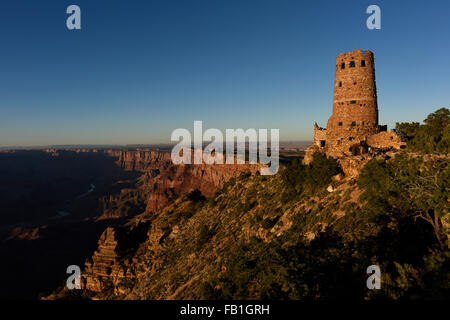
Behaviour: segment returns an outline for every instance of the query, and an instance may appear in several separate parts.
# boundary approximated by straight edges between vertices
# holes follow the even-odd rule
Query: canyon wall
[[[118,210],[122,202],[127,211],[134,200],[141,198],[145,203],[145,210],[135,213],[155,212],[172,200],[181,195],[197,189],[206,197],[212,196],[226,181],[247,171],[253,174],[258,170],[260,166],[247,164],[239,165],[235,164],[211,165],[204,164],[194,165],[174,165],[171,160],[170,153],[164,153],[148,151],[106,151],[109,155],[117,158],[116,164],[125,170],[142,172],[135,188],[126,188],[120,189],[119,194],[106,196],[102,199],[103,211],[101,218],[115,218],[123,216],[124,211]],[[142,237],[150,239],[155,238],[156,245],[164,232],[154,230],[148,234],[141,230],[148,230],[148,226],[140,225],[127,234],[123,234],[122,228],[108,228],[102,235],[98,243],[98,247],[91,258],[86,263],[86,267],[83,273],[82,288],[95,292],[99,292],[105,289],[105,285],[113,285],[118,290],[125,290],[126,285],[121,284],[135,277],[135,271],[128,267],[134,262],[123,257],[129,255],[126,248],[135,247],[137,245],[130,245],[129,241],[138,241]],[[124,294],[127,292],[115,292],[115,294]]]
[[[100,199],[103,203],[103,210],[102,217],[107,218],[122,216],[117,212],[113,212],[110,208],[119,208],[121,202],[132,202],[138,198],[145,198],[145,211],[150,212],[156,211],[178,196],[196,189],[200,190],[203,195],[207,197],[211,196],[227,181],[231,178],[239,176],[243,171],[249,171],[253,174],[259,169],[259,165],[239,164],[216,164],[212,165],[204,164],[186,164],[174,165],[171,159],[170,153],[166,152],[142,151],[120,151],[110,150],[104,152],[116,158],[116,164],[124,170],[143,173],[139,178],[135,189],[121,189],[120,193]]]

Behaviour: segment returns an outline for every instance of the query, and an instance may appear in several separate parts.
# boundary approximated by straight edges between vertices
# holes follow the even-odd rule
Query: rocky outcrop
[[[47,225],[41,225],[43,226],[33,227],[28,227],[20,226],[13,228],[10,232],[9,237],[5,240],[11,240],[15,239],[20,240],[36,240],[40,238],[40,232],[43,230],[47,229]]]
[[[85,269],[82,275],[82,288],[94,292],[99,292],[105,289],[115,287],[114,294],[125,294],[127,290],[127,283],[132,282],[135,277],[135,271],[132,265],[136,263],[131,257],[140,244],[147,239],[147,233],[150,223],[142,223],[135,225],[126,227],[110,227],[105,230],[98,241],[98,247],[91,258],[85,264]]]
[[[306,164],[308,164],[312,162],[313,161],[313,157],[314,153],[318,152],[322,152],[319,147],[315,144],[311,144],[305,151],[305,155],[303,161]]]
[[[123,207],[121,203],[132,202],[139,198],[145,198],[145,211],[150,212],[154,212],[164,206],[171,200],[182,194],[198,189],[204,196],[209,197],[213,195],[223,184],[231,178],[239,176],[242,172],[247,171],[254,173],[259,169],[259,165],[239,164],[216,164],[212,165],[204,164],[181,164],[177,165],[173,163],[169,152],[139,151],[107,151],[108,154],[117,158],[116,164],[125,170],[130,171],[135,171],[143,173],[139,180],[135,189],[122,189],[117,194],[102,198],[102,218],[115,218],[129,215],[129,212],[121,209]]]
[[[343,187],[345,182],[335,186],[335,193],[319,197],[313,201],[299,201],[287,210],[279,210],[280,187],[283,182],[278,175],[271,180],[265,180],[261,177],[242,177],[229,184],[225,191],[211,201],[198,203],[188,197],[180,197],[154,214],[147,213],[131,219],[127,225],[151,221],[145,231],[145,240],[136,241],[137,245],[127,245],[126,240],[134,237],[127,229],[115,229],[105,233],[99,243],[99,248],[87,265],[86,289],[90,290],[84,293],[89,297],[97,299],[193,299],[198,298],[198,291],[202,283],[218,272],[225,273],[239,243],[244,242],[253,237],[269,242],[275,237],[286,235],[297,220],[292,218],[299,214],[321,214],[325,207],[330,208],[330,212],[337,215],[342,206],[336,198],[347,189]],[[311,227],[303,230],[304,236],[311,241],[331,220],[320,220],[320,224],[311,222]],[[207,241],[202,240],[200,229],[206,225],[211,232]],[[255,213],[261,214],[261,208],[270,208],[261,218],[261,222],[254,221]],[[256,201],[253,207],[241,205],[248,200]],[[195,211],[192,215],[184,215],[188,207]],[[263,221],[273,221],[274,225],[267,227]],[[136,248],[133,254],[127,254],[129,248]],[[335,180],[343,180],[344,176],[338,175]],[[263,188],[267,191],[263,193],[257,192]],[[277,219],[271,214],[278,212]],[[357,186],[347,186],[353,190]]]
[[[349,177],[357,177],[362,168],[364,167],[369,160],[368,158],[361,156],[355,156],[351,157],[347,157],[339,159],[338,158],[338,163],[339,163],[345,175]]]
[[[145,186],[149,195],[147,206],[147,211],[153,211],[157,210],[166,204],[171,199],[179,195],[196,189],[200,190],[204,196],[209,197],[213,195],[218,188],[231,178],[239,176],[242,172],[247,171],[254,173],[258,170],[256,166],[246,165],[208,165],[204,164],[198,165],[174,165],[170,163],[165,170],[161,170],[159,175],[155,177],[147,174],[144,180]]]
[[[345,156],[337,159],[337,160],[342,170],[346,176],[350,177],[354,177],[358,176],[360,171],[370,159],[366,156]],[[311,145],[306,151],[304,159],[304,163],[308,164],[312,162],[314,153],[317,152],[321,152],[317,146]]]
[[[139,213],[149,213],[157,211],[166,205],[169,201],[198,188],[205,197],[210,197],[228,180],[239,175],[246,170],[254,174],[260,166],[247,164],[237,165],[211,165],[203,164],[195,165],[173,164],[170,157],[170,153],[164,153],[148,151],[106,151],[111,156],[117,157],[116,164],[126,171],[142,172],[133,189],[127,181],[117,185],[117,192],[105,196],[100,199],[101,214],[100,219],[119,218],[125,216],[131,217]],[[128,282],[132,282],[136,275],[136,269],[129,268],[140,264],[130,260],[130,248],[138,248],[140,242],[146,240],[150,250],[157,252],[161,242],[167,235],[165,230],[159,227],[140,226],[133,228],[107,228],[101,236],[98,242],[98,248],[86,263],[82,276],[82,288],[92,292],[101,292],[114,287],[114,294],[127,294]],[[156,270],[161,262],[156,259],[150,266]]]
[[[94,253],[91,259],[86,264],[85,272],[83,274],[82,288],[88,290],[98,292],[102,290],[109,281],[116,282],[125,276],[126,272],[120,262],[118,237],[117,230],[110,227],[105,230],[98,241],[98,248]]]

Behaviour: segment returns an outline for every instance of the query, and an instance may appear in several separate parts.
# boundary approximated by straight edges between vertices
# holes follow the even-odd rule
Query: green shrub
[[[450,111],[446,108],[441,108],[433,113],[429,114],[422,125],[416,122],[410,123],[396,123],[396,131],[403,140],[407,142],[408,149],[421,153],[448,153],[450,145]]]
[[[239,177],[240,180],[245,180],[251,176],[252,175],[250,171],[249,170],[245,170],[247,171],[242,172]]]
[[[209,227],[204,224],[202,224],[199,231],[197,238],[196,245],[196,249],[199,250],[213,237],[214,233]]]
[[[272,228],[278,221],[280,217],[278,216],[274,218],[265,218],[262,222],[262,227],[267,230]]]
[[[402,221],[403,220],[420,219],[428,223],[433,229],[437,240],[441,248],[446,247],[446,235],[440,220],[448,213],[448,199],[450,180],[449,159],[438,159],[425,161],[420,157],[410,157],[404,153],[396,156],[393,160],[388,162],[381,160],[372,159],[361,171],[357,183],[362,192],[360,200],[364,202],[364,214],[375,221],[390,220]]]
[[[233,214],[234,212],[234,217],[237,217],[248,212],[257,204],[256,200],[249,200],[245,202],[239,201],[237,205],[234,209]]]
[[[187,199],[191,201],[196,202],[202,201],[206,199],[202,194],[200,190],[198,189],[196,189],[192,191],[187,195]]]
[[[281,195],[281,202],[284,204],[293,200],[303,194],[312,194],[330,184],[333,176],[341,172],[341,170],[336,160],[330,157],[327,158],[324,154],[317,152],[313,155],[313,160],[309,165],[305,165],[296,159],[290,163],[282,173],[282,178],[285,184],[285,188]]]

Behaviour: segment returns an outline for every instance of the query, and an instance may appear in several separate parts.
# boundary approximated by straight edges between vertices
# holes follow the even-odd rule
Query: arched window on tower
[[[366,66],[365,61],[366,60],[361,60],[361,67],[365,67]]]
[[[354,68],[355,66],[355,61],[350,61],[350,65],[349,66],[350,68]]]
[[[342,63],[341,65],[341,69],[345,69],[345,63]]]

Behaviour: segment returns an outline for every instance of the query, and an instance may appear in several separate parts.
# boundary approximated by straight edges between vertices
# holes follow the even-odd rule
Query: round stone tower
[[[366,140],[368,136],[375,134],[379,131],[378,120],[378,111],[374,59],[373,53],[368,50],[364,51],[360,49],[354,51],[341,54],[336,57],[333,109],[332,116],[328,119],[326,134],[327,153],[336,155],[352,153],[351,146],[358,144],[363,144]]]
[[[334,92],[333,109],[331,117],[328,119],[327,128],[322,128],[314,124],[314,143],[306,149],[304,163],[311,163],[314,153],[320,152],[338,159],[354,155],[362,155],[367,153],[369,149],[384,152],[390,149],[401,149],[405,145],[394,132],[386,131],[388,126],[379,126],[378,121],[378,110],[376,84],[375,77],[374,56],[372,52],[359,49],[354,51],[341,54],[336,57]]]

